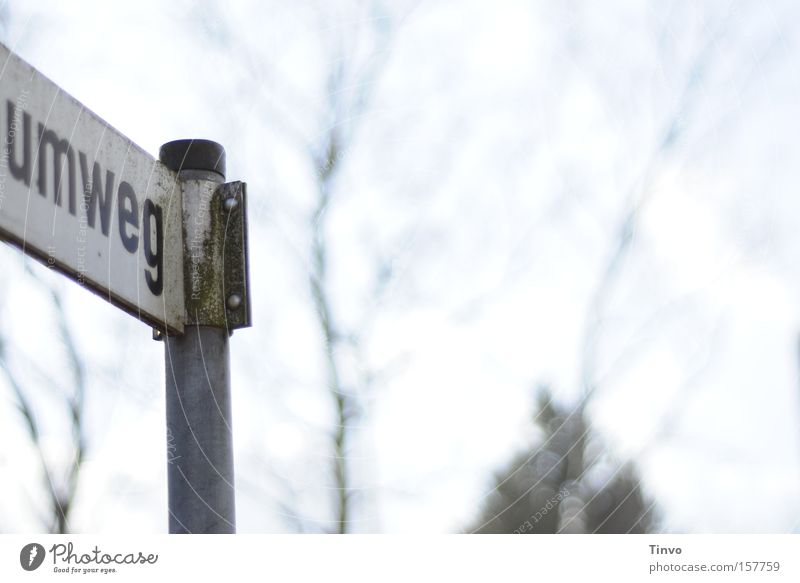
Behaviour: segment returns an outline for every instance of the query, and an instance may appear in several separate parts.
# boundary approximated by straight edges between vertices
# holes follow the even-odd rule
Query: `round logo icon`
[[[32,571],[41,566],[45,558],[45,550],[43,546],[37,543],[30,543],[23,547],[20,553],[20,563],[23,569],[27,571]]]

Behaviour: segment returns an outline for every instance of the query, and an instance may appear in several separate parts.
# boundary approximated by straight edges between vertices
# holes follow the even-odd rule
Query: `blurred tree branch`
[[[60,383],[49,377],[41,377],[43,385],[48,385],[66,409],[70,428],[73,455],[63,480],[55,478],[60,474],[56,468],[56,463],[49,461],[44,453],[42,442],[42,431],[37,420],[34,406],[28,396],[28,390],[10,365],[6,340],[0,337],[0,366],[13,392],[17,407],[24,420],[28,436],[35,450],[45,478],[45,484],[50,506],[48,530],[53,533],[64,534],[70,532],[69,515],[78,492],[80,472],[86,451],[85,425],[83,415],[87,382],[84,362],[78,351],[75,339],[69,328],[61,295],[54,285],[45,283],[26,259],[25,269],[35,282],[47,291],[55,312],[58,334],[64,348],[72,376],[72,389],[68,390]]]
[[[350,483],[350,471],[348,459],[348,448],[353,430],[352,423],[360,408],[359,398],[355,387],[344,387],[341,380],[339,356],[340,345],[358,334],[342,329],[336,319],[331,296],[329,277],[329,256],[332,243],[327,231],[330,206],[335,196],[335,178],[346,160],[346,153],[352,145],[357,128],[369,106],[371,93],[377,85],[377,78],[387,52],[392,30],[382,27],[378,46],[367,63],[354,71],[347,69],[354,66],[354,61],[348,58],[341,45],[332,61],[327,80],[329,125],[320,139],[319,145],[310,144],[317,182],[317,200],[311,221],[312,230],[310,288],[318,321],[323,337],[328,389],[334,402],[335,413],[334,430],[331,437],[333,450],[333,473],[337,496],[335,507],[337,533],[343,534],[351,531],[351,509],[353,493]],[[338,32],[331,44],[340,45],[342,32]],[[354,94],[348,102],[347,97],[349,91]]]
[[[221,3],[215,3],[198,15],[192,8],[191,14],[219,48],[236,55],[246,74],[248,84],[262,96],[253,103],[260,108],[269,105],[277,114],[268,116],[270,125],[278,127],[300,151],[308,157],[314,175],[315,199],[308,223],[310,238],[310,255],[294,250],[303,263],[307,261],[310,298],[321,335],[326,387],[333,404],[334,417],[330,440],[333,461],[331,471],[336,494],[334,503],[335,531],[341,533],[351,532],[353,496],[348,455],[354,429],[353,422],[361,409],[358,387],[344,386],[342,378],[342,347],[359,345],[359,330],[346,329],[337,314],[338,309],[331,288],[330,265],[333,243],[329,233],[331,208],[336,200],[336,179],[345,164],[361,124],[366,117],[386,59],[396,23],[379,0],[353,1],[345,20],[338,11],[343,7],[324,3],[314,4],[309,15],[315,34],[320,40],[325,61],[324,95],[320,100],[310,99],[285,79],[278,68],[259,56],[255,47],[234,29]],[[323,129],[306,139],[303,131],[286,114],[283,105],[300,108],[304,115],[321,120]],[[265,81],[279,79],[286,98],[283,103],[264,93]],[[367,56],[358,54],[357,45],[366,36],[371,45]],[[301,516],[300,512],[283,504],[280,512],[293,516]],[[364,385],[374,382],[373,376],[368,372],[364,377]],[[306,529],[305,525],[294,523],[295,528]]]

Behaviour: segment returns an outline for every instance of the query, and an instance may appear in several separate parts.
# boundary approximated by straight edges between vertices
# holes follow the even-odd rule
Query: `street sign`
[[[19,246],[23,252],[56,269],[121,308],[158,329],[173,333],[183,333],[185,316],[181,186],[178,175],[129,140],[0,43],[0,233],[0,238]]]
[[[0,43],[0,238],[18,246],[27,254],[54,268],[157,329],[154,338],[164,340],[166,376],[169,532],[235,533],[235,501],[231,420],[229,338],[233,330],[251,326],[250,309],[245,183],[225,183],[225,149],[210,140],[175,140],[162,145],[157,161]]]

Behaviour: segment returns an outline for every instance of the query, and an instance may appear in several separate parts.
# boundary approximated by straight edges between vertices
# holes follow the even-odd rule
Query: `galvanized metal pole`
[[[215,213],[220,212],[220,203],[213,201],[225,176],[225,152],[220,144],[204,140],[179,140],[162,145],[159,157],[164,164],[178,173],[182,182],[185,273],[188,323],[182,336],[164,336],[165,351],[169,526],[169,533],[235,533],[235,495],[232,439],[229,334],[224,318],[203,318],[202,314],[221,311],[224,316],[227,307],[216,305],[225,301],[219,293],[208,293],[208,289],[223,287],[222,261],[210,256],[215,253]],[[233,305],[238,301],[234,298],[226,303]]]

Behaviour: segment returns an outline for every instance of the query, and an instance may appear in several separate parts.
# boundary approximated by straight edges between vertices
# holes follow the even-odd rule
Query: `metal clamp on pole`
[[[178,174],[182,188],[184,263],[185,327],[183,335],[165,335],[169,533],[235,533],[235,500],[231,413],[229,337],[234,329],[250,325],[245,184],[237,182],[225,185],[225,150],[220,144],[206,140],[178,140],[162,145],[159,156],[161,162]]]
[[[214,194],[221,207],[223,219],[220,225],[222,246],[222,269],[223,273],[222,294],[225,301],[225,323],[228,330],[232,330],[251,326],[251,309],[250,305],[247,225],[246,202],[246,184],[238,181],[221,185]]]

